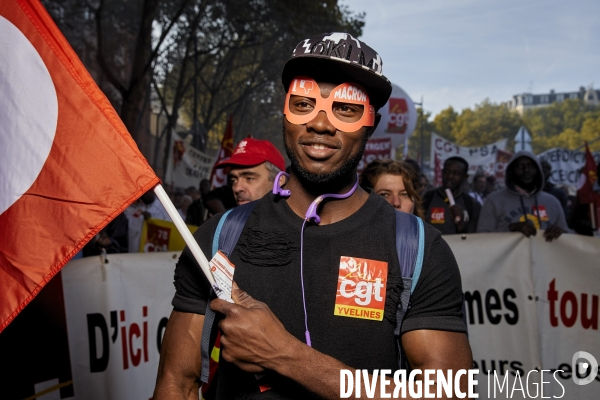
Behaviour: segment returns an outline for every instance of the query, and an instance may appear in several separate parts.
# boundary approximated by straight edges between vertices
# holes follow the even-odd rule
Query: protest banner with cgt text
[[[518,233],[469,234],[444,236],[455,255],[462,277],[468,333],[476,369],[477,391],[480,399],[541,398],[594,400],[600,388],[600,375],[578,373],[579,364],[591,366],[600,359],[599,328],[600,247],[598,238],[566,234],[549,244],[538,231],[538,236],[527,238]],[[41,303],[15,320],[14,330],[8,329],[0,338],[0,364],[8,373],[0,376],[0,385],[11,390],[12,398],[26,398],[50,388],[65,398],[93,400],[111,398],[150,398],[155,384],[161,341],[171,308],[173,293],[173,272],[179,253],[163,252],[154,254],[110,254],[105,258],[97,256],[72,261],[61,272],[62,289],[51,283],[46,290],[53,290],[50,297],[41,292],[42,299],[52,298],[60,302],[64,296],[64,309],[50,310]],[[46,322],[48,329],[34,329],[21,323],[23,318]],[[36,348],[34,353],[23,353],[27,343],[44,343]],[[51,330],[56,346],[35,337],[47,335]],[[31,355],[27,362],[18,362],[24,354]],[[60,368],[46,368],[59,362],[63,363]],[[64,356],[57,358],[56,349]]]
[[[446,159],[453,156],[463,157],[469,164],[469,175],[472,176],[481,168],[486,175],[496,175],[496,166],[498,151],[505,150],[507,140],[503,139],[494,143],[477,147],[472,147],[460,146],[432,132],[431,139],[431,149],[430,160],[432,168],[434,172],[433,183],[434,186],[440,186],[442,182],[442,171],[443,165]]]

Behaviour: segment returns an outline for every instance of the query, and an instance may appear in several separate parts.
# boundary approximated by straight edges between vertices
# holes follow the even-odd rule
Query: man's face
[[[511,165],[513,173],[515,183],[518,185],[522,185],[527,186],[532,184],[535,182],[538,172],[538,168],[535,162],[528,157],[520,157]]]
[[[478,193],[483,193],[486,187],[486,178],[483,176],[476,176],[473,185],[473,190]]]
[[[444,189],[449,189],[453,191],[458,190],[463,182],[467,177],[467,172],[465,168],[465,165],[460,162],[450,161],[445,163],[442,172],[442,181]]]
[[[345,176],[356,168],[362,157],[366,141],[376,126],[369,128],[364,127],[354,132],[343,132],[336,129],[328,119],[325,112],[320,111],[315,118],[305,124],[291,124],[284,115],[284,142],[287,153],[292,163],[292,168],[310,182],[323,184],[333,182],[338,178]],[[300,110],[314,108],[314,103],[309,99],[298,96],[292,96],[290,100],[290,108],[295,107]],[[356,104],[334,103],[340,113],[348,115],[348,122],[352,122],[353,115],[358,114]],[[318,82],[323,97],[328,97],[332,89],[338,85],[332,83]]]
[[[262,164],[252,167],[233,167],[229,173],[228,178],[231,184],[237,204],[240,205],[262,198],[266,194],[272,189],[273,183],[269,178],[269,172],[263,162]]]

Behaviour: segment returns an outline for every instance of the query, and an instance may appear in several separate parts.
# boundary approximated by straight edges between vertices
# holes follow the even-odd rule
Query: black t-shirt
[[[469,214],[469,221],[462,230],[458,230],[456,225],[452,219],[449,202],[445,194],[442,195],[442,187],[428,192],[424,196],[425,220],[429,223],[444,235],[448,234],[475,233],[477,228],[478,220],[481,209],[481,205],[466,193],[462,193],[455,197],[455,203]]]
[[[371,194],[361,209],[346,219],[333,224],[321,226],[307,223],[304,233],[303,267],[308,326],[314,348],[337,359],[353,368],[366,369],[397,369],[397,348],[393,333],[402,282],[395,241],[395,210],[377,194]],[[268,304],[289,332],[304,342],[305,338],[304,315],[300,274],[300,233],[303,220],[290,209],[285,199],[270,194],[258,201],[229,260],[236,266],[235,279],[239,286],[255,298]],[[462,293],[460,274],[452,252],[437,230],[425,223],[425,252],[423,268],[418,284],[411,298],[412,307],[406,315],[402,329],[403,333],[419,329],[429,329],[462,332],[467,331],[461,319]],[[388,279],[383,322],[338,316],[334,315],[340,259],[344,256],[388,262]],[[183,252],[176,267],[174,307],[179,311],[204,314],[210,287],[187,247]],[[251,396],[258,390],[255,378],[222,361],[219,371],[219,398]],[[308,394],[289,381],[281,378],[277,389],[264,392],[261,398],[301,398]],[[206,222],[194,235],[204,253],[210,258],[213,236],[219,220],[219,216]]]

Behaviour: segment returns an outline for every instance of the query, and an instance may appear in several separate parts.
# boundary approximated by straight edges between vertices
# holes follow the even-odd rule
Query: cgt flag
[[[139,196],[157,184],[159,180],[140,153],[120,119],[38,0],[1,0],[0,6],[0,138],[0,333],[41,289],[89,240]]]

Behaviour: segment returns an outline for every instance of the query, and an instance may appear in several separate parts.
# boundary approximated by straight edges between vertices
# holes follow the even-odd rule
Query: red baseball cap
[[[234,166],[255,166],[268,161],[281,170],[285,170],[285,162],[283,156],[273,144],[267,140],[262,140],[250,138],[246,138],[240,142],[234,151],[232,157],[215,165],[216,168],[220,168]]]

